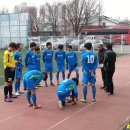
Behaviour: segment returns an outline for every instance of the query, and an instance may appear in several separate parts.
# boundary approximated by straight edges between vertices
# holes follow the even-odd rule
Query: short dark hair
[[[84,46],[86,49],[91,50],[92,46],[92,43],[88,42],[89,43],[85,43]]]
[[[72,50],[72,45],[68,45],[67,48],[71,48]]]
[[[15,42],[11,42],[10,44],[9,42],[9,47],[11,47],[17,49],[17,46]]]
[[[41,48],[37,47],[36,46],[35,51],[39,51],[40,49]]]
[[[36,43],[35,42],[31,42],[30,45],[30,49],[32,47],[36,47]]]
[[[109,43],[107,45],[106,43],[106,47],[108,50],[112,50],[112,45],[113,44]]]
[[[46,45],[46,47],[53,44],[50,43],[52,42],[47,42]]]
[[[61,44],[58,46],[58,49],[63,49],[64,46]]]
[[[72,78],[72,79],[76,84],[77,86],[79,84],[79,80],[76,78]]]
[[[17,45],[17,49],[23,44],[20,43],[15,44]]]

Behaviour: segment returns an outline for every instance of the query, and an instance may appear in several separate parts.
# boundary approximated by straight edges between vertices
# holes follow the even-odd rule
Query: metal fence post
[[[121,53],[123,53],[123,33],[121,36]]]
[[[81,49],[79,49],[80,47],[80,43],[79,42],[80,42],[79,38],[79,34],[78,36],[78,51]]]

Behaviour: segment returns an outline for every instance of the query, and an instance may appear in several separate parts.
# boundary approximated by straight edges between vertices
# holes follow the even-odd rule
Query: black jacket
[[[98,52],[98,56],[99,64],[103,64],[104,60],[105,51],[107,51],[103,48],[99,51]]]
[[[115,70],[116,54],[113,50],[107,50],[105,53],[104,61],[104,65],[105,71],[114,72]]]

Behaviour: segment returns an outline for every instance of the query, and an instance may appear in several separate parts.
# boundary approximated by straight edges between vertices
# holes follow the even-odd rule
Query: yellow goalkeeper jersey
[[[3,58],[4,68],[9,67],[11,68],[15,66],[15,62],[14,55],[13,51],[6,50],[4,53],[4,54]]]

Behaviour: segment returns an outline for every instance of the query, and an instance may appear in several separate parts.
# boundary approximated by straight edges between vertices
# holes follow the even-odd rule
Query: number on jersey
[[[88,62],[86,63],[94,63],[94,55],[89,55],[87,56],[87,60]]]

